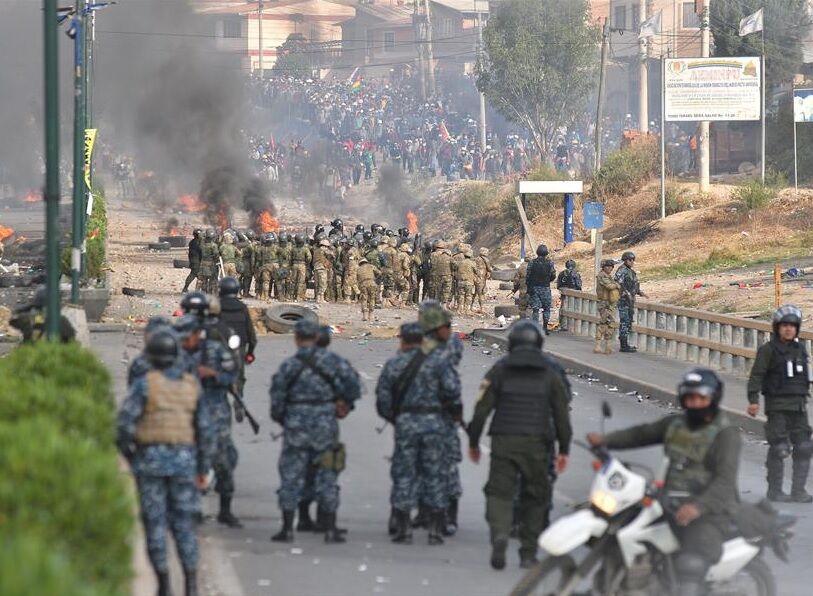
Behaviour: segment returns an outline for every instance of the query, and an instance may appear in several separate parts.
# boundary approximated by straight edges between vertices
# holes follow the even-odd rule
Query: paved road
[[[261,340],[257,361],[249,370],[247,397],[250,408],[262,421],[261,433],[255,438],[246,424],[237,427],[236,435],[241,458],[237,474],[236,513],[247,523],[244,530],[228,530],[209,520],[203,527],[205,593],[233,596],[353,596],[371,594],[443,596],[447,595],[488,596],[506,594],[521,575],[515,546],[512,542],[508,569],[498,574],[488,567],[489,546],[482,491],[487,471],[487,458],[478,467],[465,461],[462,471],[465,492],[460,510],[461,531],[441,547],[427,547],[425,533],[417,531],[413,546],[391,545],[386,534],[389,489],[388,460],[393,445],[390,428],[378,435],[372,392],[382,364],[396,348],[393,341],[336,340],[334,348],[357,365],[368,389],[356,411],[341,424],[349,455],[348,469],[341,476],[342,493],[341,524],[350,529],[348,544],[325,546],[320,536],[298,534],[294,545],[280,545],[268,541],[280,524],[275,492],[279,482],[276,467],[281,441],[272,442],[268,432],[280,430],[267,419],[269,378],[281,360],[293,352],[292,339],[268,338]],[[599,428],[600,401],[608,399],[614,408],[614,417],[608,424],[608,430],[655,419],[667,413],[662,407],[574,378],[574,420],[577,436]],[[792,504],[785,509],[801,515],[793,545],[791,565],[776,564],[781,594],[806,594],[813,576],[807,560],[813,546],[812,507]],[[592,476],[589,455],[574,447],[571,466],[557,484],[555,516],[568,512],[570,504],[585,499]],[[754,437],[748,439],[741,471],[741,489],[746,499],[754,500],[764,492],[764,446]],[[488,355],[468,344],[462,367],[466,416],[470,416],[480,379],[499,354]],[[114,370],[121,385],[121,346],[134,343],[115,334],[94,335],[94,343]],[[658,449],[630,453],[627,459],[656,467],[659,460]],[[204,509],[210,514],[216,511],[216,496],[205,497]]]

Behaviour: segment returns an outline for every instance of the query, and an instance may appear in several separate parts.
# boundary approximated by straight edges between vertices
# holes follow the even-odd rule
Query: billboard
[[[794,101],[794,121],[798,123],[803,122],[813,122],[813,89],[809,88],[807,89],[794,89],[793,93]]]
[[[761,59],[757,57],[689,58],[666,59],[664,81],[665,121],[748,121],[759,120],[761,116]]]

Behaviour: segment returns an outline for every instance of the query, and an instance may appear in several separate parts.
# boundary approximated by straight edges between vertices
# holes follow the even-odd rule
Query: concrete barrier
[[[700,310],[690,309],[643,300],[638,300],[636,304],[635,318],[630,341],[640,351],[743,375],[750,371],[758,347],[769,340],[772,330],[770,323]],[[594,294],[571,290],[562,290],[562,315],[566,321],[568,332],[575,335],[594,336],[598,320],[597,299]],[[799,336],[810,354],[813,333],[804,331]]]

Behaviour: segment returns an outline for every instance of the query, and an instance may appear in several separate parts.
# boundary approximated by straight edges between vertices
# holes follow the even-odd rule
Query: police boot
[[[336,526],[336,512],[325,512],[324,517],[326,525],[325,543],[332,544],[345,543],[346,539],[341,531],[340,532]]]
[[[295,511],[283,511],[283,526],[279,532],[271,537],[271,541],[276,542],[286,542],[288,543],[293,542],[294,538],[293,525]]]
[[[790,498],[793,502],[802,503],[813,503],[813,496],[807,493],[805,487],[809,472],[810,462],[809,458],[801,458],[794,457],[792,471],[792,485]]]
[[[243,526],[239,520],[231,511],[231,503],[232,497],[230,496],[220,495],[220,510],[217,517],[217,521],[232,528],[242,528]]]
[[[184,570],[185,578],[185,596],[198,596],[198,591],[196,570]]]
[[[158,588],[157,596],[172,596],[171,583],[170,585],[169,575],[167,571],[157,572],[157,576]]]
[[[422,503],[419,502],[418,508],[418,512],[411,522],[412,529],[423,528],[427,528],[429,523],[429,519],[430,511],[428,507]]]
[[[678,575],[678,596],[703,596],[707,594],[705,582],[705,576],[708,569],[708,565],[704,558],[697,555],[688,553],[680,553],[676,559],[676,571]]]
[[[399,512],[393,506],[388,522],[388,534],[393,537],[398,531],[398,518]]]
[[[443,535],[449,537],[453,536],[456,534],[458,527],[458,499],[454,498],[451,498],[447,510],[445,511],[444,520]]]
[[[323,533],[327,531],[328,527],[327,522],[326,513],[320,505],[317,509],[317,514],[316,519],[313,530],[316,533]],[[347,529],[336,526],[336,531],[341,534],[347,534]]]
[[[784,503],[791,501],[791,497],[783,491],[784,459],[777,454],[777,446],[771,446],[768,451],[768,455],[766,460],[767,478],[768,487],[767,494],[768,501]]]
[[[428,545],[439,545],[444,543],[442,535],[445,513],[441,508],[436,510],[432,510],[429,517],[428,534]]]
[[[412,544],[412,530],[409,517],[409,512],[393,509],[393,514],[395,518],[395,529],[394,534],[391,540],[393,543],[406,544]]]
[[[299,503],[298,510],[298,520],[296,528],[297,531],[316,531],[316,528],[310,516],[309,508],[311,501],[303,501]]]
[[[506,539],[494,539],[492,542],[492,548],[490,562],[491,567],[496,570],[503,570],[506,565],[506,553],[508,542]]]
[[[620,336],[619,338],[621,346],[620,352],[625,353],[632,353],[637,352],[637,348],[629,344],[627,336]]]

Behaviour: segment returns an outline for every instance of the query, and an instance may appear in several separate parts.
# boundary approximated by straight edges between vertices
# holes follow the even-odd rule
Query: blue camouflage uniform
[[[395,423],[395,446],[391,463],[392,490],[391,503],[396,510],[408,512],[417,505],[419,482],[422,486],[422,499],[428,507],[439,510],[448,507],[448,497],[446,455],[449,424],[446,419],[450,416],[457,418],[462,414],[460,378],[448,352],[435,341],[425,340],[423,346],[399,353],[385,364],[376,388],[377,410],[380,416]],[[393,412],[395,383],[419,350],[423,350],[426,357],[404,395],[398,412]]]
[[[339,398],[352,405],[360,396],[359,377],[346,360],[319,346],[300,347],[294,356],[285,360],[272,378],[270,393],[271,399],[270,413],[272,419],[284,427],[283,446],[278,465],[281,485],[277,492],[281,511],[294,511],[303,498],[308,470],[312,464],[319,464],[313,482],[314,498],[325,513],[335,513],[339,505],[338,468],[337,451],[340,447],[335,403]],[[319,372],[304,363],[309,359]]]
[[[543,330],[547,331],[547,326],[549,321],[552,302],[552,295],[549,283],[556,278],[555,268],[552,261],[546,257],[539,256],[530,262],[526,276],[526,283],[529,306],[532,310],[532,318],[539,323],[539,312],[542,311],[543,321]]]
[[[148,381],[145,373],[135,379],[119,412],[117,423],[117,443],[130,462],[137,481],[140,498],[140,505],[149,559],[156,572],[165,574],[168,570],[166,540],[167,529],[172,531],[182,565],[185,570],[193,570],[197,567],[198,555],[194,516],[199,510],[199,495],[194,479],[196,474],[205,475],[210,468],[214,438],[212,420],[199,394],[194,415],[195,443],[191,444],[139,443],[136,438],[138,421],[143,417],[148,399]],[[185,372],[180,366],[161,371],[169,380],[180,380]]]
[[[632,268],[622,265],[615,271],[615,280],[621,285],[621,296],[618,303],[619,321],[619,337],[627,337],[631,331],[634,318],[635,297],[642,295],[636,272]]]
[[[141,353],[132,361],[128,369],[127,376],[127,384],[128,388],[132,386],[136,379],[146,374],[152,368],[145,354]]]
[[[446,437],[447,445],[444,452],[447,457],[445,467],[447,471],[447,493],[449,499],[459,499],[462,495],[462,484],[460,475],[459,466],[462,461],[462,451],[457,422],[447,415],[445,419],[447,426],[447,432]],[[456,334],[452,333],[449,339],[443,346],[453,367],[458,367],[462,359],[464,347],[462,342]]]
[[[182,366],[192,367],[205,366],[216,370],[215,378],[200,379],[203,389],[203,401],[210,413],[215,430],[215,442],[212,465],[215,475],[215,490],[220,496],[231,497],[234,492],[234,471],[238,462],[238,453],[233,441],[231,432],[232,414],[228,398],[228,389],[237,381],[239,369],[232,352],[225,347],[221,341],[212,339],[204,339],[198,351],[182,357]]]

